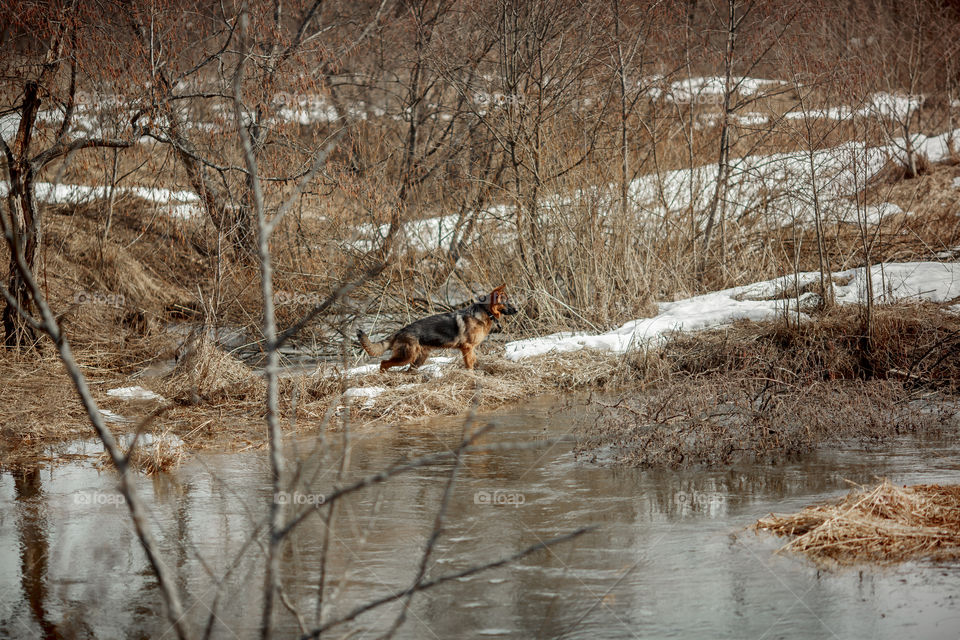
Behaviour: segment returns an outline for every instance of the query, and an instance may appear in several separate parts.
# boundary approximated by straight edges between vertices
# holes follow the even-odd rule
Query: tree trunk
[[[8,205],[10,213],[11,233],[14,239],[15,251],[12,247],[8,264],[7,283],[8,290],[21,309],[29,313],[33,311],[32,298],[26,282],[21,278],[16,251],[21,253],[25,263],[32,273],[36,271],[36,263],[37,249],[41,241],[39,219],[32,195],[32,175],[29,169],[24,173],[20,172],[21,166],[10,169],[11,183]],[[4,341],[7,347],[19,348],[33,346],[36,341],[36,336],[32,328],[21,315],[16,307],[8,302],[3,311]]]
[[[719,208],[722,218],[727,196],[730,167],[729,161],[730,145],[732,77],[737,25],[735,0],[728,0],[728,11],[727,34],[724,61],[724,88],[719,146],[717,181],[710,205],[701,250],[701,259],[698,270],[698,280],[702,283],[705,275],[713,234],[717,221]]]
[[[37,250],[42,237],[38,210],[33,199],[33,169],[28,159],[33,124],[40,104],[38,84],[31,82],[25,86],[22,116],[12,151],[7,157],[10,182],[8,197],[9,227],[4,229],[12,241],[8,243],[10,250],[7,278],[8,292],[22,310],[28,313],[33,311],[32,298],[26,282],[21,277],[18,265],[18,255],[22,257],[30,271],[35,273]],[[7,302],[3,312],[4,342],[7,347],[20,348],[34,345],[37,338],[32,328],[22,316],[15,305]]]

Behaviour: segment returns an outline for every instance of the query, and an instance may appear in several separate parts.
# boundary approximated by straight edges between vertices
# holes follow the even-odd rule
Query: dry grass
[[[427,373],[394,372],[353,377],[348,380],[320,377],[309,384],[304,396],[304,409],[314,415],[321,415],[332,406],[346,407],[348,401],[340,394],[346,387],[382,387],[384,391],[369,402],[363,397],[353,398],[351,404],[353,417],[361,422],[408,421],[441,416],[458,416],[474,406],[481,410],[491,410],[535,396],[604,387],[614,378],[622,363],[622,358],[594,352],[580,351],[571,353],[551,354],[532,361],[514,362],[483,354],[476,370],[465,370],[458,361],[445,368],[442,377],[434,379]]]
[[[494,355],[497,346],[487,343],[478,371],[465,371],[458,361],[438,380],[399,372],[348,379],[301,376],[280,381],[283,418],[297,429],[326,428],[325,416],[350,404],[352,417],[365,423],[459,415],[479,397],[480,409],[489,410],[534,396],[580,389],[657,389],[662,400],[682,392],[748,408],[752,396],[787,410],[790,389],[838,380],[889,380],[892,384],[863,393],[863,403],[884,393],[907,394],[921,387],[955,392],[960,381],[960,320],[931,305],[877,309],[877,324],[869,346],[850,309],[836,310],[803,327],[745,323],[720,331],[674,338],[662,351],[615,357],[588,351],[548,355],[531,362],[512,363]],[[54,208],[46,219],[46,247],[39,276],[53,306],[59,312],[78,359],[96,383],[122,385],[149,364],[172,359],[178,342],[167,329],[169,324],[213,315],[219,323],[248,328],[252,337],[260,318],[257,270],[218,262],[217,239],[205,221],[170,221],[137,201],[119,203],[106,238],[101,204]],[[650,300],[693,293],[682,236],[669,236],[645,249],[663,269],[639,260],[633,236],[597,234],[589,224],[597,212],[586,206],[569,214],[572,227],[555,236],[557,250],[541,274],[515,262],[509,251],[480,244],[467,251],[485,281],[507,282],[526,303],[523,315],[510,319],[510,334],[568,329],[599,330],[651,311]],[[180,435],[191,448],[214,446],[259,446],[263,441],[263,380],[247,366],[196,333],[170,376],[149,384],[176,404],[155,425]],[[10,383],[1,391],[5,454],[89,435],[86,417],[49,347],[38,363],[5,355],[0,365]],[[876,256],[888,250],[902,257],[925,257],[957,238],[955,168],[937,165],[919,179],[887,185],[885,199],[917,211],[917,216],[892,221]],[[453,278],[443,255],[435,255],[438,272],[426,271],[424,257],[410,255],[379,280],[365,285],[317,334],[332,344],[340,338],[334,333],[367,311],[418,314],[435,311],[441,283]],[[333,232],[309,216],[297,221],[297,236],[277,245],[277,290],[320,297],[331,287],[349,257],[337,252],[337,266],[327,268],[328,252],[303,248],[331,240]],[[344,400],[343,390],[359,386],[383,386],[387,390],[368,405],[363,399]],[[80,292],[123,296],[122,305],[76,302]],[[278,307],[281,326],[290,323],[307,307],[291,304]],[[775,263],[723,277],[741,280],[768,275]],[[733,385],[708,387],[698,379],[740,376]],[[105,407],[129,415],[138,412],[115,400],[99,396]],[[755,425],[757,451],[771,451],[760,420]],[[855,238],[844,239],[838,257],[855,256]],[[786,450],[802,450],[806,445],[788,436]],[[456,273],[464,289],[476,273]]]
[[[887,379],[906,381],[908,387],[931,387],[956,392],[960,383],[960,316],[944,312],[942,305],[902,303],[875,307],[873,330],[869,340],[856,308],[847,307],[834,308],[799,326],[782,322],[739,322],[730,327],[696,334],[677,334],[655,354],[640,353],[629,359],[636,377],[648,381],[668,380],[674,378],[713,376],[728,374],[765,380],[780,384],[804,384],[817,381]]]
[[[147,444],[139,443],[133,452],[129,454],[129,461],[133,468],[137,469],[147,475],[152,475],[169,472],[177,468],[182,462],[184,455],[183,444],[174,438],[167,432],[151,439]],[[104,464],[108,461],[106,454],[102,454],[101,459]]]
[[[264,381],[245,364],[218,348],[207,336],[204,328],[200,327],[189,336],[183,347],[183,353],[174,369],[160,384],[160,393],[177,403],[197,404],[201,401],[209,403],[228,402],[238,400],[262,402],[265,391]]]
[[[484,412],[535,396],[581,390],[621,390],[623,401],[598,403],[600,418],[583,437],[580,450],[585,457],[612,446],[620,463],[646,465],[727,464],[740,458],[773,459],[799,454],[823,443],[852,438],[874,438],[938,427],[948,416],[932,401],[920,413],[910,399],[933,388],[953,392],[959,379],[960,319],[929,304],[878,309],[873,350],[865,357],[857,319],[841,309],[807,325],[787,327],[781,323],[741,323],[724,330],[675,337],[660,350],[617,356],[584,350],[513,363],[498,356],[496,341],[483,345],[477,370],[466,371],[458,359],[443,369],[443,377],[397,371],[346,378],[319,373],[280,380],[281,423],[289,430],[304,431],[331,428],[348,408],[355,426],[459,415],[476,403]],[[188,339],[175,369],[163,378],[141,381],[174,402],[155,420],[153,431],[176,433],[190,449],[258,447],[263,443],[264,382],[257,373],[213,344],[198,330]],[[42,369],[8,359],[7,379],[18,381],[0,393],[9,394],[6,406],[19,408],[4,424],[23,423],[37,442],[54,442],[89,435],[87,420],[79,404],[64,412],[63,397],[72,397],[73,390],[52,358]],[[105,407],[136,419],[139,407],[101,394],[97,397]],[[104,387],[132,384],[114,371],[92,369],[92,377]],[[350,387],[384,387],[375,399],[343,397]]]
[[[777,460],[792,457],[828,443],[839,443],[851,439],[875,441],[901,433],[935,430],[945,427],[955,413],[950,402],[960,384],[960,318],[932,304],[877,307],[872,340],[867,340],[860,320],[847,309],[837,309],[799,327],[781,322],[759,323],[742,322],[726,329],[674,337],[657,352],[638,353],[625,360],[625,369],[615,373],[618,385],[645,387],[644,394],[623,394],[619,401],[595,400],[601,416],[582,436],[578,452],[583,457],[636,466],[726,465],[742,460]]]
[[[905,213],[885,216],[881,223],[870,227],[869,235],[875,239],[871,253],[873,262],[929,260],[956,247],[960,242],[960,220],[957,215],[960,204],[960,190],[953,187],[952,180],[960,175],[960,167],[947,163],[929,165],[928,172],[912,179],[886,174],[863,194],[865,204],[876,205],[887,202],[898,205]],[[828,224],[825,231],[827,257],[832,270],[839,270],[862,265],[863,255],[859,229],[855,223],[842,224]],[[772,230],[764,240],[782,246],[786,255],[797,255],[800,270],[816,270],[818,266],[817,243],[812,227],[796,230],[784,229],[779,238]]]
[[[0,359],[0,374],[5,382],[0,389],[0,421],[3,425],[0,431],[0,466],[8,467],[24,464],[34,464],[38,461],[61,462],[73,458],[62,451],[58,445],[93,438],[94,434],[87,414],[60,361],[52,356],[37,358],[31,355],[18,356],[5,351]],[[184,451],[160,434],[166,429],[158,424],[167,421],[165,407],[158,407],[156,401],[125,401],[105,394],[106,389],[127,385],[129,381],[118,377],[114,371],[86,366],[83,370],[100,409],[121,415],[126,419],[119,422],[108,418],[108,426],[115,436],[149,425],[153,441],[160,444],[146,448],[138,448],[131,459],[135,466],[151,473],[172,469],[179,464]]]
[[[3,461],[35,455],[51,442],[77,438],[91,433],[84,409],[60,361],[52,357],[35,358],[28,355],[20,357],[7,353],[0,360],[0,376],[3,380],[0,390],[0,421],[3,425],[0,440],[0,457]],[[85,373],[91,386],[96,389],[107,374],[102,370],[86,368]]]
[[[808,507],[799,513],[783,516],[771,515],[752,525],[755,531],[769,531],[776,535],[794,537],[782,550],[805,554],[818,563],[835,563],[844,565],[866,562],[889,564],[922,557],[942,559],[960,557],[960,486],[921,485],[898,487],[886,481],[873,488],[855,490],[838,502]]]

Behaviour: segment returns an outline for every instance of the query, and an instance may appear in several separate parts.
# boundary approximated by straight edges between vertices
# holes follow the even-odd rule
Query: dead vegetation
[[[174,369],[164,378],[159,386],[159,393],[180,404],[217,403],[236,400],[262,402],[265,390],[265,383],[250,367],[221,349],[208,337],[206,327],[201,325],[190,334],[181,348],[181,354]]]
[[[740,323],[728,329],[674,337],[657,352],[636,355],[629,361],[636,379],[649,388],[641,395],[622,395],[618,401],[595,400],[601,413],[597,423],[584,432],[578,450],[582,458],[640,466],[726,465],[743,460],[776,460],[800,454],[820,446],[852,440],[873,441],[903,433],[936,430],[955,424],[955,410],[949,398],[955,395],[960,377],[960,318],[933,305],[897,305],[877,308],[873,336],[868,340],[859,318],[848,309],[836,309],[798,327],[782,323]]]
[[[905,303],[875,307],[873,332],[868,336],[856,307],[838,307],[815,316],[813,320],[799,325],[782,321],[766,323],[740,322],[728,328],[695,334],[676,334],[657,353],[636,355],[631,362],[638,377],[650,380],[735,374],[776,384],[796,385],[817,381],[886,379],[907,381],[909,387],[932,387],[956,391],[960,382],[960,316],[945,311],[941,305]]]
[[[357,376],[348,381],[351,387],[379,387],[384,390],[370,402],[361,397],[352,399],[353,413],[362,422],[407,421],[432,417],[462,415],[471,405],[483,410],[490,410],[536,396],[586,389],[602,388],[615,379],[623,361],[622,357],[588,351],[560,354],[550,354],[532,361],[511,362],[495,355],[489,346],[474,371],[461,368],[458,362],[446,369],[442,377],[434,379],[427,373],[412,373],[402,372]],[[326,409],[332,401],[344,406],[345,400],[338,395],[323,397],[313,387],[312,396],[318,398],[318,404],[305,406],[315,411]],[[347,382],[320,379],[316,385],[347,387]]]
[[[478,370],[466,371],[457,360],[444,368],[444,376],[434,379],[429,371],[378,373],[345,377],[330,363],[311,373],[291,375],[280,379],[280,410],[284,426],[300,431],[327,428],[348,411],[355,427],[460,414],[475,403],[482,410],[490,410],[537,395],[583,390],[604,392],[594,406],[600,417],[583,435],[578,450],[582,458],[645,466],[723,465],[743,459],[778,460],[832,442],[883,439],[897,434],[943,428],[954,416],[938,394],[955,394],[960,376],[960,318],[933,304],[877,307],[872,340],[865,340],[861,321],[846,308],[831,310],[804,324],[742,322],[725,329],[692,335],[677,334],[659,349],[618,356],[585,350],[512,363],[499,356],[498,339],[482,345]],[[89,370],[100,405],[134,421],[164,405],[150,432],[177,434],[189,449],[261,447],[265,441],[262,427],[264,384],[259,373],[211,341],[199,327],[184,340],[170,371],[156,378],[122,373],[126,365]],[[53,359],[38,367],[31,359],[4,359],[7,384],[0,394],[8,399],[4,425],[21,425],[29,437],[18,437],[6,426],[4,458],[9,461],[31,451],[30,442],[47,445],[81,437],[89,426],[79,404],[65,412],[63,399],[73,392]],[[166,400],[130,402],[105,395],[106,388],[138,384],[161,394]],[[351,388],[378,388],[376,397],[349,397],[343,393]],[[177,338],[162,334],[172,357]],[[95,361],[95,353],[84,348],[80,356]],[[132,427],[115,423],[118,433]],[[139,344],[160,338],[146,335]]]
[[[326,427],[330,415],[348,412],[359,425],[461,414],[478,397],[481,410],[490,410],[536,395],[579,390],[639,389],[652,395],[603,409],[604,418],[584,440],[583,455],[593,456],[593,448],[617,442],[617,459],[633,464],[722,464],[745,454],[761,458],[803,452],[832,433],[830,423],[810,415],[811,428],[797,418],[791,425],[778,415],[799,416],[820,402],[882,434],[925,428],[933,417],[912,418],[907,400],[922,389],[956,392],[960,321],[936,305],[877,307],[874,332],[869,342],[848,308],[820,314],[814,322],[796,327],[792,323],[742,324],[719,331],[674,338],[661,350],[616,357],[589,351],[544,356],[530,363],[502,360],[495,340],[483,346],[479,371],[467,372],[454,363],[440,379],[400,372],[384,376],[300,375],[281,379],[281,411],[287,427],[303,430]],[[260,315],[256,273],[228,262],[222,267],[208,223],[144,215],[146,204],[124,200],[113,210],[109,234],[103,227],[103,211],[92,205],[53,208],[46,221],[48,250],[39,276],[103,407],[134,420],[157,408],[157,402],[129,403],[105,396],[104,389],[138,383],[164,396],[172,404],[152,429],[178,434],[190,448],[261,446],[264,385],[256,370],[199,328],[211,319],[243,331],[255,352]],[[0,392],[5,401],[3,461],[42,456],[46,447],[88,435],[86,419],[48,346],[41,344],[39,362],[27,354],[5,353],[2,363],[8,383]],[[912,199],[917,215],[890,221],[881,246],[902,258],[926,258],[942,248],[931,236],[958,237],[952,181],[955,167],[937,164],[928,175],[890,185],[888,196],[907,210]],[[505,327],[511,339],[561,329],[596,329],[590,319],[610,325],[651,312],[650,290],[635,298],[623,298],[629,280],[587,277],[570,264],[570,287],[584,287],[605,298],[605,315],[584,317],[543,289],[525,295],[524,318]],[[407,318],[438,310],[435,298],[401,295],[397,286],[428,291],[423,265],[404,259],[395,264],[386,284],[367,283],[343,313],[319,323],[310,338],[339,351],[343,341],[335,331],[363,314],[363,305],[382,305]],[[277,307],[281,327],[294,321],[327,286],[316,284],[325,256],[291,250],[279,252],[277,290],[305,298]],[[384,387],[376,399],[343,397],[348,387]],[[692,416],[694,420],[677,432],[680,417],[662,425],[650,414]],[[187,341],[171,325],[194,327]],[[693,293],[678,280],[671,291],[676,295]],[[568,246],[570,259],[593,247]],[[837,231],[837,242],[850,248],[856,239],[843,239]],[[170,371],[159,377],[144,372],[150,368]],[[677,253],[681,247],[664,244],[661,251]],[[120,433],[131,427],[118,422],[110,425]],[[307,216],[299,221],[306,230],[314,221]],[[495,268],[500,273],[512,268],[505,262]],[[741,277],[758,277],[764,267]],[[845,380],[843,389],[826,383]],[[643,422],[658,429],[636,429]]]
[[[839,501],[807,507],[799,513],[781,516],[771,515],[756,522],[752,528],[756,531],[767,531],[779,536],[792,538],[781,550],[804,554],[819,564],[847,565],[866,562],[889,564],[916,558],[953,559],[960,557],[960,485],[919,485],[898,487],[885,480],[874,488],[859,487]]]
[[[130,465],[147,475],[151,475],[168,472],[178,467],[183,459],[184,451],[182,442],[167,433],[155,438],[151,438],[149,443],[135,447],[129,456]],[[108,463],[106,453],[102,457],[104,465]]]
[[[87,436],[90,432],[89,421],[70,381],[65,374],[62,363],[53,357],[36,358],[32,357],[15,358],[8,355],[0,360],[0,376],[3,380],[0,393],[2,399],[0,448],[5,458],[39,456],[49,443]],[[87,372],[91,384],[95,389],[110,373],[90,367]]]

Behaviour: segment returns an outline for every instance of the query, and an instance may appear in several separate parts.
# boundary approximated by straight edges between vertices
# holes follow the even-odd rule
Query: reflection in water
[[[42,513],[42,495],[40,477],[40,468],[18,469],[12,473],[16,499],[19,506],[18,520],[20,555],[20,572],[23,595],[35,620],[41,631],[43,638],[61,638],[55,625],[48,620],[45,605],[47,598],[48,556],[49,548],[46,523]]]
[[[821,453],[792,464],[674,472],[598,468],[576,463],[568,445],[549,445],[543,438],[569,432],[578,416],[573,410],[552,414],[536,403],[523,410],[486,419],[498,422],[487,442],[532,442],[528,448],[465,455],[440,539],[427,572],[428,579],[450,574],[592,523],[597,529],[573,542],[536,553],[507,568],[471,576],[417,595],[398,637],[611,637],[890,637],[957,637],[959,614],[953,596],[959,567],[912,564],[898,569],[819,573],[802,559],[772,554],[781,542],[743,531],[758,517],[845,493],[849,481],[866,483],[881,475],[898,482],[957,482],[957,444],[904,439],[880,452]],[[161,637],[168,631],[157,591],[110,475],[78,462],[43,471],[0,474],[0,637]],[[194,629],[213,621],[213,638],[250,637],[259,624],[262,557],[249,537],[271,502],[268,462],[263,452],[198,456],[172,478],[139,478],[138,488],[150,506],[154,531],[181,590]],[[340,501],[332,527],[315,515],[296,531],[282,558],[284,594],[308,626],[315,624],[321,571],[325,571],[323,618],[342,615],[359,604],[410,586],[446,483],[450,464],[421,468]],[[348,480],[402,459],[451,448],[458,441],[461,425],[454,421],[420,426],[386,427],[355,434]],[[340,455],[334,452],[302,469],[311,482],[298,490],[304,509],[310,496],[332,489]],[[330,635],[372,637],[389,628],[399,608],[394,605],[368,613]],[[298,621],[284,608],[277,612],[283,638],[299,633]],[[314,443],[297,442],[301,455]],[[320,565],[325,543],[328,547],[326,567]],[[227,574],[219,598],[216,583]]]

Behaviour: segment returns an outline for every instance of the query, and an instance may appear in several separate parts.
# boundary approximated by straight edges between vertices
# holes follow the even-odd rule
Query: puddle
[[[568,445],[546,442],[573,429],[576,413],[551,414],[548,401],[537,401],[520,410],[483,418],[498,424],[486,442],[526,443],[526,448],[466,455],[427,577],[436,577],[460,571],[587,525],[597,529],[567,544],[529,556],[510,566],[463,578],[416,596],[398,638],[638,638],[699,637],[722,638],[901,637],[956,638],[960,630],[960,565],[913,563],[893,568],[819,572],[803,558],[773,554],[783,541],[742,530],[770,511],[785,512],[846,493],[849,481],[867,483],[884,476],[898,483],[960,483],[960,442],[902,438],[877,451],[851,449],[810,455],[800,462],[775,466],[751,465],[717,471],[645,471],[601,468],[576,462]],[[158,594],[112,476],[81,460],[28,472],[0,473],[0,637],[171,637]],[[151,526],[181,590],[191,625],[201,629],[214,598],[213,583],[203,566],[222,576],[271,502],[268,459],[262,450],[234,454],[198,454],[171,477],[139,477],[136,483],[151,512]],[[341,502],[328,558],[325,618],[338,617],[361,603],[410,586],[446,484],[449,462],[412,471]],[[400,459],[449,449],[460,436],[457,422],[439,421],[426,426],[390,426],[354,435],[349,477],[356,478]],[[251,637],[259,624],[262,561],[255,551],[238,562],[221,598],[213,638]],[[314,516],[297,531],[281,565],[288,598],[313,623],[325,525]],[[331,632],[331,636],[375,637],[390,627],[398,608],[388,605]],[[332,453],[309,490],[329,492],[337,467]],[[278,638],[299,635],[294,618],[278,605]],[[304,454],[313,442],[301,439],[296,448]],[[289,501],[306,505],[310,492]]]

